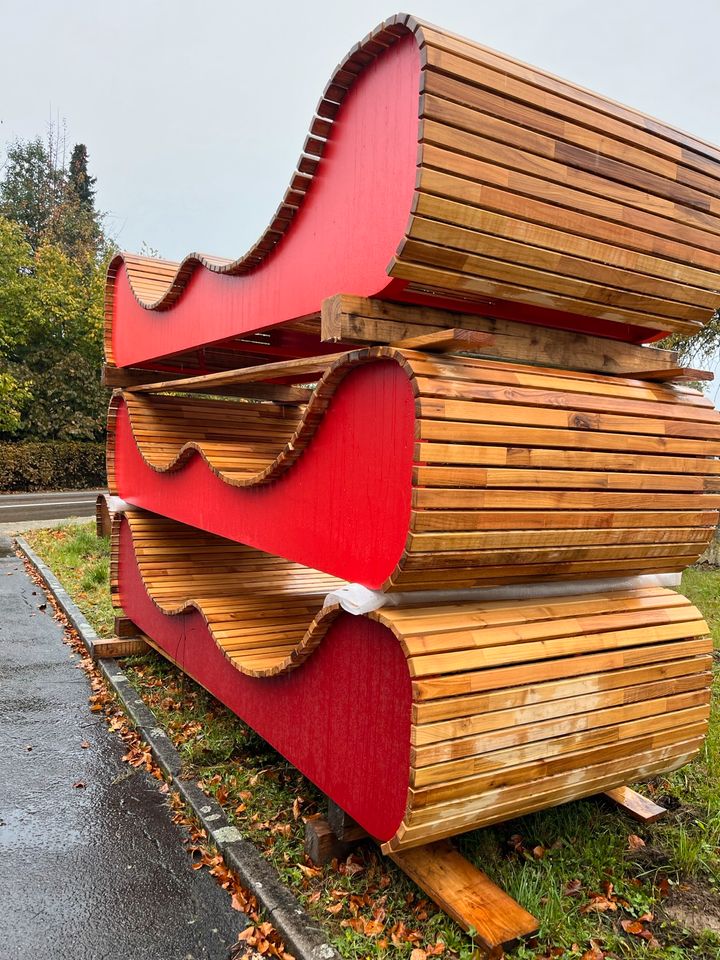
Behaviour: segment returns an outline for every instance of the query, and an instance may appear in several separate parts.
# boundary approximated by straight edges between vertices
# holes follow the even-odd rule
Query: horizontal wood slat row
[[[660,329],[690,332],[708,319],[718,304],[718,270],[720,266],[716,239],[720,229],[720,155],[717,149],[638,113],[481,46],[420,22],[409,21],[422,49],[420,152],[417,192],[406,240],[389,272],[416,287],[461,292],[472,297],[496,297],[580,315]]]
[[[312,438],[341,380],[359,364],[395,362],[406,372],[416,396],[416,436],[411,519],[406,548],[385,588],[466,587],[511,582],[682,570],[702,553],[717,523],[720,495],[720,416],[702,394],[692,388],[513,364],[467,356],[436,356],[389,348],[371,348],[338,357],[323,376],[307,406],[132,393],[115,397],[111,408],[108,468],[111,491],[117,492],[114,477],[114,419],[120,403],[126,403],[137,447],[148,465],[161,473],[181,469],[191,457],[201,455],[213,473],[232,486],[247,487],[274,482],[304,452],[312,456]],[[232,381],[230,374],[219,377],[222,385]]]
[[[180,263],[127,254],[115,258],[110,266],[106,302],[108,360],[112,360],[111,335],[114,280],[124,263],[135,298],[148,309],[165,310],[177,302],[197,268],[235,276],[255,270],[284,238],[312,185],[341,104],[360,74],[401,37],[413,36],[421,52],[418,91],[419,143],[418,175],[408,229],[387,272],[405,283],[412,296],[440,294],[488,302],[499,299],[581,317],[627,324],[647,330],[695,333],[720,304],[720,150],[694,137],[504,55],[401,14],[382,23],[340,62],[318,105],[296,172],[266,232],[244,256],[233,260],[193,252]]]
[[[660,587],[565,597],[548,595],[539,599],[384,608],[369,615],[394,633],[407,658],[413,695],[408,801],[404,822],[385,850],[398,850],[564,802],[682,765],[697,752],[708,725],[711,646],[703,618],[685,597]],[[199,609],[214,641],[237,668],[260,679],[298,667],[312,652],[340,613],[337,607],[321,608],[325,592],[338,584],[333,578],[152,515],[130,510],[124,516],[131,529],[137,565],[150,598],[168,616]],[[122,602],[122,574],[117,564],[118,521],[113,534],[113,592],[116,604]]]

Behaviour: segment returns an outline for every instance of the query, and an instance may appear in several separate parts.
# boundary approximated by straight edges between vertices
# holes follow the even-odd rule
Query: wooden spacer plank
[[[140,637],[122,638],[98,639],[93,643],[93,657],[97,659],[121,657],[145,653],[150,649],[145,640]]]
[[[306,819],[305,824],[306,828],[304,850],[309,859],[316,865],[324,865],[335,859],[340,860],[345,859],[359,841],[342,840],[336,836],[327,820],[319,813]]]
[[[478,331],[467,330],[459,328],[452,328],[403,339],[392,344],[395,348],[417,350],[444,353],[479,350],[484,347],[491,345],[495,339],[492,334]]]
[[[368,836],[367,832],[358,824],[340,807],[328,797],[327,805],[328,809],[328,814],[327,818],[330,828],[338,839],[350,843],[357,843],[367,838]]]
[[[538,921],[480,871],[465,859],[447,840],[389,854],[392,859],[410,878],[467,932],[471,931],[475,941],[492,956],[500,956],[518,940],[537,932],[539,925]]]
[[[114,620],[114,633],[116,638],[120,640],[131,639],[137,639],[140,635],[140,631],[133,621],[126,617],[116,616]]]
[[[622,786],[605,792],[604,795],[625,811],[630,816],[639,822],[648,823],[654,822],[667,813],[666,809],[626,786]]]

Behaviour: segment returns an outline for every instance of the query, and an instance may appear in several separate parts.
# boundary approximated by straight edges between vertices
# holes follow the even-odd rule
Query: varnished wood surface
[[[499,952],[512,946],[514,942],[537,931],[539,922],[466,859],[446,841],[440,841],[414,849],[396,853],[393,858],[403,871],[466,931],[470,932],[474,940],[491,955],[500,956]]]
[[[550,584],[547,596],[535,599],[383,608],[368,615],[393,633],[407,658],[413,694],[408,800],[404,821],[385,850],[394,852],[618,786],[681,766],[698,751],[708,725],[712,646],[701,614],[680,594],[658,587],[570,596],[552,596]],[[211,637],[238,670],[260,678],[302,668],[341,611],[335,606],[321,609],[324,593],[338,583],[325,575],[137,510],[125,514],[132,532],[136,561],[149,598],[169,617],[195,609],[205,618]],[[122,602],[122,574],[117,565],[118,529],[113,538],[112,584],[116,604]]]
[[[338,66],[323,95],[292,181],[266,232],[245,256],[235,260],[193,253],[180,263],[125,254],[111,262],[107,292],[106,350],[112,360],[109,329],[112,322],[114,277],[124,263],[135,298],[150,310],[171,309],[198,268],[237,277],[257,269],[288,233],[318,170],[343,101],[356,79],[401,37],[413,36],[420,49],[422,65],[418,79],[419,153],[417,182],[406,236],[400,238],[388,275],[404,283],[407,297],[446,296],[487,303],[508,301],[567,315],[631,325],[641,340],[649,330],[695,333],[719,305],[720,269],[720,149],[670,126],[492,50],[401,14],[379,24]]]
[[[717,523],[720,492],[720,416],[702,394],[691,388],[461,356],[437,356],[388,348],[371,348],[338,357],[322,377],[307,407],[137,393],[124,394],[137,447],[150,468],[163,472],[178,470],[193,456],[202,456],[210,470],[230,485],[246,487],[275,482],[305,449],[311,457],[312,438],[342,378],[358,364],[396,362],[406,371],[416,396],[416,438],[411,520],[405,551],[385,585],[388,590],[478,586],[512,582],[677,571],[694,562],[703,551]],[[111,489],[115,491],[113,429],[119,396],[111,406],[108,470]],[[234,381],[232,373],[216,381],[226,386]],[[270,376],[280,376],[283,365],[273,364]],[[187,386],[202,390],[203,382],[191,381]],[[303,371],[313,363],[300,361]]]

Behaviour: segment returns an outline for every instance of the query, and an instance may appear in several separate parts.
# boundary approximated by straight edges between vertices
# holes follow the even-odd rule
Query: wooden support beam
[[[465,859],[448,841],[441,841],[389,854],[396,864],[432,899],[466,931],[473,931],[473,939],[492,957],[500,957],[520,939],[536,932],[539,926],[538,921],[480,871]]]
[[[617,341],[585,334],[553,329],[525,323],[346,295],[337,295],[323,301],[321,317],[321,335],[323,340],[350,343],[390,344],[435,332],[458,328],[491,334],[494,340],[479,350],[483,355],[500,359],[628,377],[650,370],[678,369],[677,352]]]
[[[483,348],[490,346],[495,340],[492,334],[458,328],[429,333],[419,336],[411,337],[392,344],[395,348],[444,353],[449,353],[463,351],[468,352],[479,351]]]
[[[643,823],[650,823],[654,822],[667,813],[666,809],[626,786],[622,786],[605,792],[605,795],[634,819]]]

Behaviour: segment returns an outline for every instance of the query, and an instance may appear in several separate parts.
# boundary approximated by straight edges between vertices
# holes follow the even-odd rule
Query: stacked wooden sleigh
[[[351,50],[324,92],[290,188],[264,236],[243,258],[232,262],[195,253],[179,264],[126,255],[115,258],[108,277],[105,382],[115,388],[109,415],[108,473],[111,493],[125,502],[113,526],[113,590],[116,604],[147,640],[247,721],[440,899],[413,849],[472,829],[673,770],[697,754],[708,725],[711,645],[700,613],[674,589],[678,573],[701,555],[717,524],[720,497],[720,418],[672,352],[644,345],[667,334],[699,331],[719,302],[720,150],[641,114],[470,42],[399,14]],[[489,928],[486,944],[509,939]]]

